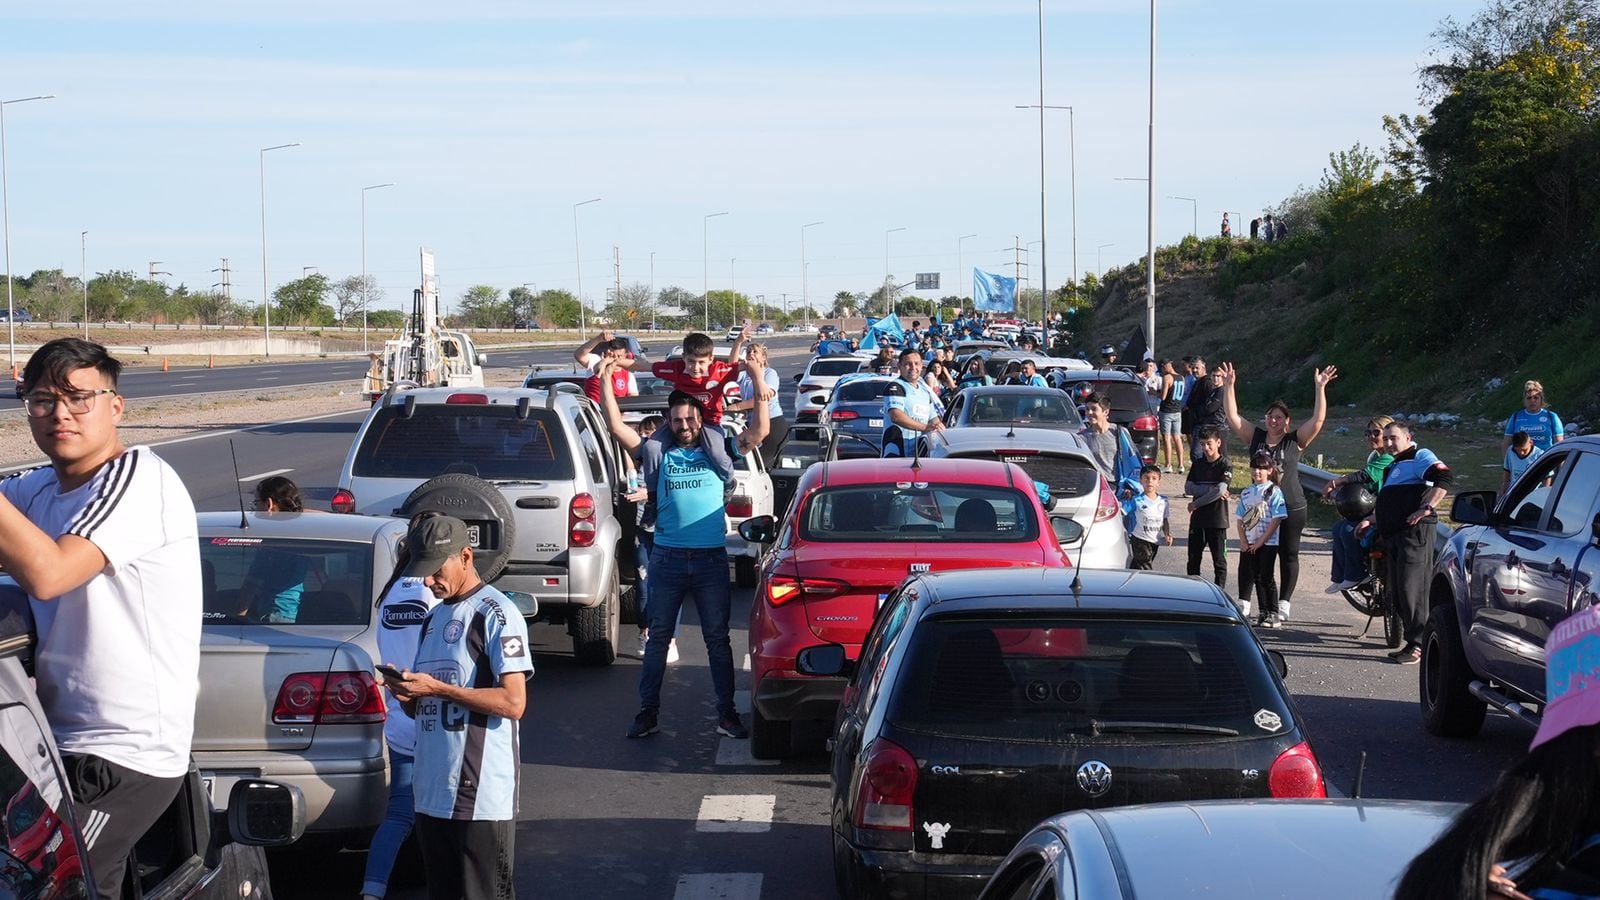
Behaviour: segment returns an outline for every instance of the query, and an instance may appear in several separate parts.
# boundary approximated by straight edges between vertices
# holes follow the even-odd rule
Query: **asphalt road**
[[[524,897],[816,898],[833,895],[828,826],[829,786],[824,757],[756,766],[746,743],[718,738],[703,645],[690,610],[679,639],[684,659],[668,670],[660,734],[641,742],[621,737],[635,710],[639,659],[629,654],[603,670],[574,666],[568,638],[560,629],[538,625],[532,632],[538,663],[523,728],[522,811],[517,837],[518,888]],[[1415,700],[1417,669],[1387,662],[1378,636],[1359,637],[1365,622],[1338,597],[1323,594],[1329,557],[1321,536],[1306,535],[1301,582],[1290,626],[1263,636],[1290,661],[1289,685],[1329,780],[1340,793],[1351,792],[1362,752],[1367,753],[1363,796],[1468,801],[1483,791],[1504,765],[1520,756],[1532,734],[1501,716],[1491,715],[1482,737],[1465,742],[1431,738],[1421,728]],[[257,427],[233,435],[246,492],[260,474],[282,470],[307,488],[315,504],[325,504],[361,414]],[[272,855],[274,888],[284,898],[356,895],[365,854],[348,851],[329,857],[290,850]],[[238,488],[221,435],[159,447],[185,479],[200,509],[233,509]],[[743,657],[750,591],[734,591],[734,657]],[[775,363],[787,386],[805,349],[774,346]],[[1181,573],[1185,548],[1181,540],[1156,558],[1157,570]],[[526,365],[564,353],[535,350],[526,362],[502,355],[493,362]],[[420,888],[392,889],[392,898],[422,897]]]

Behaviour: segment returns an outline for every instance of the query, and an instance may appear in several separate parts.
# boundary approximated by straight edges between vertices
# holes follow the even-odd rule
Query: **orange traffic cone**
[[[210,354],[212,355],[208,355],[208,368],[214,368],[214,354]]]
[[[13,381],[19,380],[19,371],[17,363],[13,362],[11,369],[11,377]]]
[[[165,372],[169,371],[168,359],[164,355],[162,365],[162,371]]]

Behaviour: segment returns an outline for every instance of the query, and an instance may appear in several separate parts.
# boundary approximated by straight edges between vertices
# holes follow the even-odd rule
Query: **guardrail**
[[[1302,488],[1309,499],[1313,495],[1320,497],[1327,484],[1339,476],[1302,462],[1298,466]],[[1435,555],[1454,532],[1455,528],[1447,523],[1447,517],[1441,515],[1436,526]]]

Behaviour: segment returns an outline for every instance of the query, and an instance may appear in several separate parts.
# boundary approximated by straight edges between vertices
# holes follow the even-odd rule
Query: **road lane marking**
[[[760,795],[704,795],[696,821],[696,831],[708,833],[761,833],[771,831],[776,795],[764,794]]]
[[[270,381],[281,380],[281,376],[263,376],[255,379],[257,381]]]
[[[260,481],[272,476],[284,474],[294,471],[294,468],[280,468],[249,476],[245,476],[238,479],[240,483],[253,482]]]
[[[780,760],[767,760],[755,758],[752,753],[750,740],[746,739],[741,740],[723,737],[718,744],[714,764],[720,766],[740,767],[763,766],[776,766],[780,764]]]
[[[748,653],[743,656],[742,665],[742,670],[748,672],[751,668],[751,658]]]
[[[705,873],[680,876],[674,894],[674,900],[760,900],[763,875],[759,873]]]

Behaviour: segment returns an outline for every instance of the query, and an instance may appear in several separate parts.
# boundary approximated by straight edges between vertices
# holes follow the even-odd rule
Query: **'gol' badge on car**
[[[932,849],[943,849],[943,840],[952,827],[950,823],[933,823],[923,822],[922,827],[930,839]]]
[[[1254,722],[1260,728],[1266,731],[1275,733],[1283,728],[1281,717],[1276,713],[1266,709],[1261,709],[1254,714]]]

